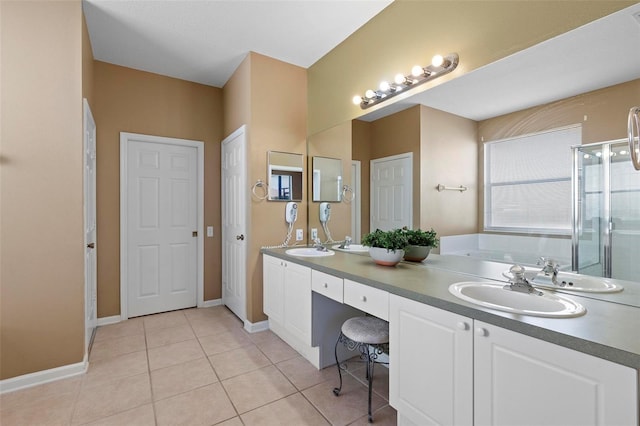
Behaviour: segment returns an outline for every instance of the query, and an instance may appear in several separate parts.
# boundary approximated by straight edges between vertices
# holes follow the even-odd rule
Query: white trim
[[[361,205],[361,164],[361,160],[352,160],[351,166],[352,178],[352,189],[354,193],[354,199],[352,202],[352,206],[353,214],[355,214],[355,223],[352,222],[352,238],[355,243],[360,243],[361,239],[361,222],[362,218]],[[355,177],[353,174],[355,171]]]
[[[101,326],[113,324],[123,321],[120,315],[116,315],[116,316],[105,317],[97,319],[97,326]]]
[[[269,322],[268,320],[262,321],[256,323],[252,323],[248,320],[244,320],[244,328],[247,332],[252,333],[254,333],[264,331],[269,329]]]
[[[223,304],[222,301],[221,297],[220,299],[216,299],[203,301],[202,306],[198,306],[198,308],[207,308],[211,307],[220,306]]]
[[[126,287],[127,267],[127,183],[127,171],[128,155],[127,142],[134,137],[137,141],[194,147],[197,153],[197,230],[198,234],[197,241],[197,265],[196,302],[198,307],[202,307],[204,303],[204,186],[204,142],[191,140],[156,136],[124,132],[120,132],[120,267],[121,271],[120,278],[120,316],[122,321],[128,319],[127,305],[128,292]]]
[[[86,353],[82,362],[77,363],[40,371],[2,380],[0,382],[0,394],[2,394],[28,388],[39,385],[83,374],[88,370],[89,363]]]

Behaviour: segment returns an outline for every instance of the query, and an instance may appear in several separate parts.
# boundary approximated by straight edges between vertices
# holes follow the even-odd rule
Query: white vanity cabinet
[[[270,322],[274,321],[284,328],[284,330],[300,342],[310,346],[311,342],[312,307],[311,284],[311,269],[307,267],[270,256],[264,254],[263,259],[263,311],[269,316]],[[271,328],[278,329],[277,325]]]
[[[398,411],[398,424],[514,425],[523,424],[550,425],[633,425],[638,423],[638,375],[634,369],[495,326],[461,316],[391,294],[390,302],[390,402]]]

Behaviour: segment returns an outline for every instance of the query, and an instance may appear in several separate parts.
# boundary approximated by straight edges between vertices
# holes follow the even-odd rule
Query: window
[[[581,144],[581,126],[577,125],[513,138],[489,142],[485,144],[484,171],[485,179],[484,202],[484,230],[509,232],[521,232],[547,234],[571,234],[571,173],[572,167],[571,146]]]

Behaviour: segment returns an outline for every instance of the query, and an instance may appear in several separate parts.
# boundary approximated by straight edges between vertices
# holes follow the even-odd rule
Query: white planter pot
[[[383,248],[373,247],[369,247],[369,253],[371,257],[377,264],[385,266],[394,266],[401,261],[404,255],[404,250],[396,250],[395,252],[391,250],[387,251],[387,249]]]

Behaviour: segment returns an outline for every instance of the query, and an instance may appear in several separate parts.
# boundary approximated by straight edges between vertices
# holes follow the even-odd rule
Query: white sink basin
[[[517,314],[544,317],[562,318],[582,316],[586,310],[582,305],[564,296],[555,293],[545,292],[541,295],[530,294],[504,289],[504,284],[484,282],[462,282],[453,284],[449,288],[449,292],[460,299],[488,308]]]
[[[566,283],[563,285],[554,285],[551,281],[551,277],[541,276],[537,276],[540,269],[530,268],[525,268],[525,275],[532,285],[536,287],[580,292],[601,293],[608,293],[619,292],[625,289],[620,285],[615,283],[611,280],[606,278],[594,277],[559,271],[557,281],[559,284]],[[503,272],[504,277],[511,279],[511,274],[508,270]]]
[[[339,248],[340,244],[332,246],[332,248],[339,251],[350,252],[362,253],[366,253],[370,250],[368,246],[364,246],[360,244],[352,244],[348,247],[344,248]]]
[[[299,248],[294,248],[286,250],[286,254],[294,256],[305,257],[322,257],[331,256],[335,254],[335,252],[331,250],[325,251],[320,251],[313,247],[303,247]]]

